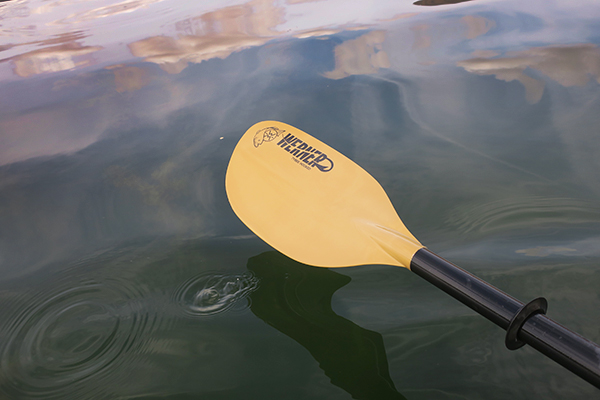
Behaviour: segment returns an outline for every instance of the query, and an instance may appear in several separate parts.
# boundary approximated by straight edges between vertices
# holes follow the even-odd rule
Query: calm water
[[[600,4],[594,1],[412,1],[270,0],[235,1],[113,0],[69,1],[0,1],[0,399],[588,399],[600,396],[598,390],[528,347],[512,352],[505,349],[503,331],[408,271],[381,265],[331,270],[303,266],[273,251],[238,220],[227,202],[223,181],[230,154],[241,135],[255,122],[271,118],[295,125],[349,156],[380,181],[409,229],[425,246],[524,301],[543,295],[549,300],[549,316],[596,342],[600,341]]]

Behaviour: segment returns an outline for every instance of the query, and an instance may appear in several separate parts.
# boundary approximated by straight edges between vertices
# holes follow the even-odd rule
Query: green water
[[[261,1],[199,4],[167,1],[125,5],[109,1],[58,3],[11,1],[0,4],[0,399],[589,399],[598,397],[598,390],[530,348],[507,351],[502,330],[410,272],[385,265],[327,270],[301,265],[272,250],[239,221],[228,204],[223,183],[228,161],[237,141],[250,125],[265,119],[281,120],[304,130],[356,161],[382,184],[406,226],[428,248],[524,302],[546,296],[550,317],[595,342],[600,342],[600,24],[600,7],[593,2],[466,2],[429,7],[393,2],[291,2]]]

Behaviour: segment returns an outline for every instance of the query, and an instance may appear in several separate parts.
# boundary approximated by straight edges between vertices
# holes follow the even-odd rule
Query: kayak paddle
[[[321,267],[341,267],[380,264],[405,267],[441,289],[507,331],[505,342],[507,348],[513,350],[528,344],[600,389],[600,347],[545,316],[547,301],[541,297],[524,304],[426,249],[405,227],[384,190],[376,180],[363,169],[345,156],[301,130],[284,123],[273,121],[263,121],[252,126],[240,139],[231,157],[226,175],[226,190],[229,201],[234,211],[244,224],[263,240],[280,252],[301,263]]]

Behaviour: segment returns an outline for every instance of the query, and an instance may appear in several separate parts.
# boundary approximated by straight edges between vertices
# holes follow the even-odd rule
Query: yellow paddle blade
[[[280,252],[301,263],[323,267],[340,267],[370,264],[388,264],[409,268],[414,253],[423,247],[406,228],[398,216],[384,190],[374,178],[348,158],[305,132],[284,123],[273,121],[264,121],[254,125],[243,135],[233,152],[226,175],[226,190],[229,201],[236,215],[258,236]]]

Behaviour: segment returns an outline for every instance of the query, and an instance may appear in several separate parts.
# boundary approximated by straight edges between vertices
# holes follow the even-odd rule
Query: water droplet
[[[183,307],[186,313],[193,315],[211,315],[223,312],[230,309],[240,300],[245,298],[258,287],[258,280],[252,273],[248,272],[241,275],[224,275],[216,274],[196,276],[185,282],[179,289],[176,294],[177,300]]]

